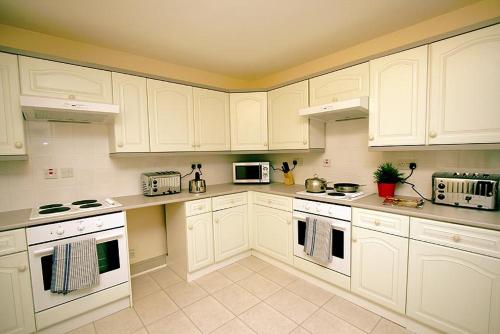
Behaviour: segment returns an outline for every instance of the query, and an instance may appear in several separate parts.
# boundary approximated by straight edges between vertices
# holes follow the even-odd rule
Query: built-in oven
[[[293,223],[294,239],[294,256],[304,259],[345,275],[350,276],[351,226],[351,207],[298,199],[294,199]],[[331,261],[326,263],[319,260],[306,254],[304,250],[304,245],[306,230],[307,219],[317,219],[327,222],[332,227],[331,254]]]
[[[233,183],[270,183],[270,162],[234,162],[233,165]]]

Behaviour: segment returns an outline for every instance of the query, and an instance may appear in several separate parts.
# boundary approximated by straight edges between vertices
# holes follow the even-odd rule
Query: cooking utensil
[[[366,186],[353,183],[335,183],[333,186],[333,187],[337,192],[352,193],[357,192],[360,186]]]
[[[316,193],[322,193],[326,191],[328,182],[324,179],[317,176],[315,173],[313,178],[309,178],[305,180],[305,187],[307,192]]]
[[[195,178],[189,181],[189,192],[192,193],[202,193],[206,192],[206,184],[205,180],[200,178],[200,173],[198,172],[195,173]]]

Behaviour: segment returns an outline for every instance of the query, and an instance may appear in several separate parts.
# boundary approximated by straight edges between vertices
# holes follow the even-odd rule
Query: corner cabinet
[[[230,124],[229,101],[229,94],[222,92],[198,88],[193,88],[194,108],[195,138],[195,151],[228,151],[231,149],[230,140]]]
[[[427,46],[423,46],[370,61],[369,145],[370,146],[413,145],[425,145],[426,141],[427,82]]]
[[[500,143],[500,138],[500,92],[500,23],[493,26],[468,33],[434,43],[430,47],[430,96],[429,105],[430,111],[428,144]]]
[[[267,108],[267,93],[263,92],[258,92],[254,93],[230,93],[230,100],[231,130],[231,150],[237,151],[242,150],[268,150],[268,131]]]
[[[18,61],[16,55],[0,53],[0,119],[3,119],[0,123],[0,155],[22,155],[26,154],[26,147],[25,140],[23,119],[19,103],[19,97],[20,93],[19,84]]]
[[[369,92],[369,63],[363,63],[354,66],[316,77],[309,80],[310,88],[309,87],[310,102],[310,106],[315,106],[362,96],[368,96]]]
[[[110,152],[150,152],[149,141],[149,134],[147,102],[147,89],[146,78],[118,73],[112,73],[113,93],[113,103],[119,105],[120,109],[120,113],[115,117],[112,129],[113,136],[110,141]]]
[[[27,95],[67,99],[71,99],[83,101],[107,103],[112,103],[112,92],[111,73],[107,71],[90,68],[23,56],[19,56],[19,63],[21,87],[21,94]]]
[[[231,257],[248,250],[250,247],[249,243],[248,216],[248,205],[244,205],[213,212],[214,244],[215,261],[217,262]]]
[[[156,80],[147,79],[149,122],[150,146],[152,152],[185,151],[195,151],[194,132],[193,93],[193,87]]]
[[[192,272],[212,264],[214,263],[214,258],[212,216],[212,212],[206,213],[186,218],[187,238],[188,272]]]

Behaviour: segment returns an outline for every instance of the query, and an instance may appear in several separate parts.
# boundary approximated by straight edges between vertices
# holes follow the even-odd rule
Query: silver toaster
[[[434,203],[489,210],[494,210],[498,209],[498,195],[500,178],[500,174],[477,173],[459,172],[435,172],[432,177],[432,199]]]
[[[162,171],[160,172],[155,172],[143,173],[141,177],[143,192],[144,196],[151,196],[181,193],[181,174],[176,171]]]

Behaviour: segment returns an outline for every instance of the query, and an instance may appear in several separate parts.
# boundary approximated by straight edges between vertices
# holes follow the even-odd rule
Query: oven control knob
[[[98,220],[96,224],[97,227],[102,227],[103,226],[103,222],[100,220]]]
[[[332,208],[331,207],[328,211],[329,214],[332,215],[334,214],[334,209]]]
[[[317,213],[318,211],[318,214],[321,210],[321,206],[319,205],[317,205],[315,209]]]
[[[63,235],[64,233],[64,229],[62,227],[58,227],[60,228],[57,228],[56,233],[58,235]]]
[[[77,230],[80,232],[84,231],[85,227],[84,225],[80,224],[77,226]]]
[[[309,204],[306,204],[305,207],[306,210],[310,210],[311,208]]]

